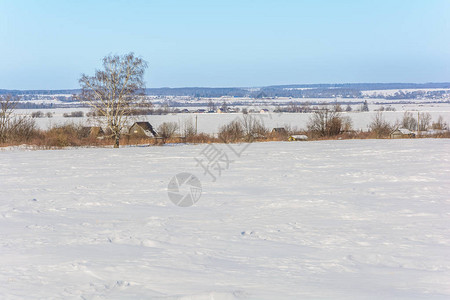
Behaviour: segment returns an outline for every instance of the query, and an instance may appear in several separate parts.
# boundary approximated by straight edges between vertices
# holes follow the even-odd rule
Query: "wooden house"
[[[390,138],[394,139],[403,138],[413,138],[415,137],[415,133],[405,128],[397,128],[397,129],[391,132],[390,134]]]
[[[133,136],[148,137],[156,137],[158,136],[152,125],[148,122],[136,122],[130,127],[129,132],[129,134]]]

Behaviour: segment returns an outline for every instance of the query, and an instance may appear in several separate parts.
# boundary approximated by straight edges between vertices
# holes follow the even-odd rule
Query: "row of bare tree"
[[[26,141],[30,139],[34,132],[36,128],[35,122],[31,118],[24,116],[16,116],[13,114],[18,102],[16,97],[9,95],[0,95],[0,143],[19,141]]]
[[[122,56],[116,55],[106,56],[103,60],[103,69],[95,71],[93,77],[83,74],[79,81],[82,91],[80,99],[93,108],[95,115],[103,117],[107,129],[114,141],[114,147],[119,148],[121,134],[127,123],[129,117],[138,109],[149,105],[143,102],[145,89],[144,74],[147,67],[147,62],[131,53]],[[35,129],[35,122],[29,117],[14,117],[12,113],[17,103],[16,99],[8,94],[0,98],[0,143],[19,137],[23,140],[30,136]],[[308,124],[308,131],[312,137],[324,137],[335,136],[352,130],[352,122],[350,117],[342,116],[340,106],[333,109],[323,109],[315,111]],[[242,118],[220,128],[218,137],[225,142],[234,142],[240,140],[250,140],[266,136],[268,132],[261,121],[250,115],[244,114]],[[430,126],[431,115],[422,113],[417,122],[412,113],[406,112],[400,125],[411,130],[425,130]],[[379,111],[375,116],[369,127],[379,137],[387,136],[396,124],[390,125]],[[159,129],[161,135],[167,138],[171,136],[179,129],[176,123],[164,123]],[[436,129],[448,129],[447,123],[440,119],[431,125]],[[194,126],[185,126],[185,135],[193,134]],[[362,106],[361,111],[368,111],[367,101]]]

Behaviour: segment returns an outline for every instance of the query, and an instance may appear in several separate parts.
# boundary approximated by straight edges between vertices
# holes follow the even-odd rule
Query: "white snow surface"
[[[405,140],[359,140],[304,142],[273,142],[252,144],[238,157],[225,145],[213,145],[225,152],[232,161],[214,183],[193,158],[200,157],[206,145],[165,146],[161,147],[87,148],[40,151],[28,151],[21,148],[0,151],[0,299],[309,299],[450,299],[450,141],[446,139],[409,139]],[[203,192],[199,202],[188,208],[177,207],[169,200],[166,188],[172,176],[181,172],[191,172],[202,181]],[[244,145],[231,145],[235,151]]]

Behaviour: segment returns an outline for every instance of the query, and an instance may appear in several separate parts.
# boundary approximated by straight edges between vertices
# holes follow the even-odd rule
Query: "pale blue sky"
[[[147,87],[222,86],[255,86],[302,83],[387,82],[450,82],[450,0],[399,1],[351,1],[251,0],[131,1],[107,0],[95,1],[73,0],[43,1],[0,0],[0,89],[53,89],[78,88],[78,79],[82,73],[91,74],[100,66],[101,60],[107,54],[122,54],[132,51],[149,62],[146,78]]]

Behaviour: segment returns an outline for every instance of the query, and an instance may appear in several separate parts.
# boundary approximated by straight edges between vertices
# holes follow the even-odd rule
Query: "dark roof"
[[[276,132],[286,132],[286,129],[284,128],[273,128],[273,130],[271,131]]]
[[[140,127],[145,131],[148,131],[152,133],[154,135],[152,136],[157,136],[157,134],[153,128],[153,126],[148,122],[135,122],[135,126],[136,125]]]
[[[136,124],[142,128],[142,129],[150,131],[154,129],[153,128],[149,122],[138,122],[134,123]]]
[[[394,132],[393,130],[391,134],[392,134],[398,131],[399,132],[404,135],[409,135],[414,133],[408,129],[404,128],[399,128],[395,129]]]

